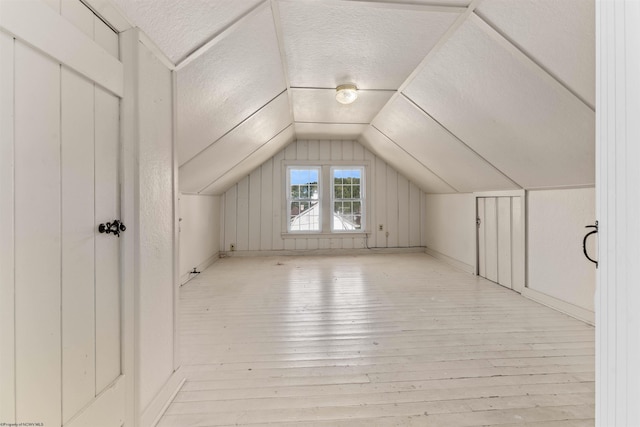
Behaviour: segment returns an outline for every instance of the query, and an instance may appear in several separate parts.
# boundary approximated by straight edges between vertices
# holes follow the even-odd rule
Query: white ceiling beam
[[[594,112],[595,112],[595,106],[585,99],[554,73],[538,61],[525,49],[502,31],[489,19],[478,11],[474,11],[474,18],[483,23],[484,26],[490,28],[494,34],[494,39],[499,40],[503,46],[507,46],[504,42],[508,43],[510,50],[517,49],[520,54],[525,56],[531,63],[535,64],[537,73],[543,72],[552,78],[574,96]]]
[[[218,33],[213,35],[209,40],[195,49],[184,58],[176,63],[175,70],[178,71],[186,66],[204,54],[210,49],[222,40],[223,40],[236,29],[244,23],[249,18],[257,14],[265,8],[269,6],[269,0],[264,0],[256,5],[233,21]]]

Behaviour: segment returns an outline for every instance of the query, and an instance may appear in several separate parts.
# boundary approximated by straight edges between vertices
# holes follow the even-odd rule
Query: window
[[[291,237],[303,234],[319,234],[328,235],[342,233],[362,233],[366,231],[365,213],[366,209],[366,176],[367,168],[366,164],[351,164],[344,162],[337,164],[315,164],[307,161],[295,164],[284,161],[283,175],[286,181],[283,222],[283,235]]]
[[[321,192],[320,183],[321,171],[320,167],[289,167],[287,170],[287,198],[288,220],[288,231],[293,232],[317,232],[321,231],[321,225],[322,221],[321,217],[320,190]]]
[[[331,204],[333,213],[331,223],[331,230],[334,232],[347,232],[360,231],[364,229],[364,224],[363,220],[364,216],[365,197],[364,192],[365,187],[364,182],[364,167],[331,167]]]

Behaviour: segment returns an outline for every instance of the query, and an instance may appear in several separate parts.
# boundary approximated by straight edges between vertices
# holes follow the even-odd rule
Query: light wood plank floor
[[[468,426],[594,426],[594,328],[527,299],[496,284],[459,271],[422,253],[396,255],[378,254],[361,256],[233,258],[222,259],[183,287],[181,297],[181,337],[187,381],[159,423],[160,427],[215,426]]]

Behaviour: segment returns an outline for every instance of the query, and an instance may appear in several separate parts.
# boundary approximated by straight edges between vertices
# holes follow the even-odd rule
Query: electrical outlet
[[[378,231],[383,231],[384,229],[383,224],[379,224],[378,229],[380,230]]]
[[[235,251],[236,247],[234,243],[231,243],[230,246],[230,251]]]

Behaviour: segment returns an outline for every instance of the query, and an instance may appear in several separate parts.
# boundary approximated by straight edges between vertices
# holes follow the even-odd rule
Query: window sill
[[[321,232],[317,233],[299,233],[293,232],[285,233],[281,233],[281,237],[284,239],[297,238],[343,238],[366,237],[370,232],[368,231],[363,231],[359,232],[341,232],[325,233]]]

